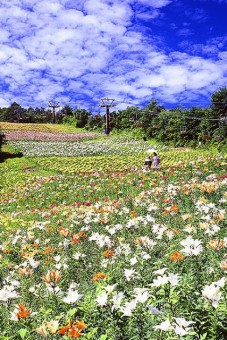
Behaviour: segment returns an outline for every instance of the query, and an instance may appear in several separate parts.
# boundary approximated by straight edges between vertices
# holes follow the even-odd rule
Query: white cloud
[[[45,106],[51,98],[56,98],[63,103],[81,101],[81,106],[86,106],[88,102],[96,104],[100,97],[113,94],[118,100],[126,100],[128,97],[138,103],[153,98],[172,101],[185,93],[193,96],[196,90],[201,92],[215,85],[223,85],[226,71],[226,52],[219,52],[219,46],[213,41],[212,60],[201,56],[196,57],[188,53],[175,52],[167,53],[163,47],[157,46],[156,37],[146,34],[146,27],[140,26],[141,20],[150,22],[160,16],[164,7],[174,2],[169,0],[117,0],[113,1],[101,0],[55,0],[51,1],[43,0],[17,0],[7,1],[3,0],[0,4],[0,54],[1,90],[2,96],[0,103],[9,104],[15,100],[25,106]],[[206,51],[206,44],[197,47],[197,51]],[[189,35],[191,31],[187,30],[184,34]],[[222,44],[221,37],[217,43]]]
[[[155,9],[155,11],[154,9],[151,13],[143,12],[138,13],[136,16],[137,19],[141,19],[146,21],[150,21],[151,20],[159,17],[160,13],[159,11]]]
[[[160,8],[165,6],[171,3],[172,2],[174,1],[172,0],[140,0],[140,2],[151,6],[155,8]]]
[[[225,52],[221,52],[218,54],[221,61],[223,61],[225,63],[223,68],[226,72],[227,70],[227,51],[223,51]]]
[[[9,105],[9,101],[6,99],[0,98],[0,107],[8,107]]]
[[[187,28],[181,28],[183,29],[179,29],[177,32],[177,35],[182,36],[187,36],[185,37],[192,35],[193,33],[191,29]]]

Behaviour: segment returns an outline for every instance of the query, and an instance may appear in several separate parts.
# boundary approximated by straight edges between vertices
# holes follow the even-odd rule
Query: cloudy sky
[[[154,99],[167,108],[178,105],[187,106],[208,106],[211,94],[220,88],[227,85],[227,28],[226,20],[227,10],[227,0],[65,0],[0,0],[0,85],[1,89],[0,100],[0,107],[8,106],[15,101],[25,107],[47,107],[49,100],[57,100],[62,106],[68,104],[74,107],[78,106],[96,110],[102,97],[114,98],[118,103],[128,103],[143,106]]]

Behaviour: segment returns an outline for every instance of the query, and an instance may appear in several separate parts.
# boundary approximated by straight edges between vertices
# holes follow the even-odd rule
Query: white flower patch
[[[163,321],[162,323],[153,327],[155,330],[159,330],[167,332],[172,331],[174,331],[176,335],[183,336],[184,336],[190,333],[190,332],[194,329],[190,326],[196,322],[192,321],[188,321],[183,318],[174,318],[175,320],[175,322],[171,324],[170,320]]]
[[[120,255],[123,254],[127,256],[128,255],[132,253],[132,251],[130,245],[125,243],[121,243],[115,250],[116,255]]]
[[[148,308],[151,314],[157,315],[162,313],[161,312],[161,311],[155,307],[154,307],[151,305],[149,305]]]
[[[203,202],[199,200],[200,201],[197,201],[195,205],[198,211],[202,213],[208,214],[209,212],[213,213],[217,213],[218,211],[218,209],[215,204],[211,203],[203,203]]]
[[[105,292],[101,292],[103,293],[97,297],[96,300],[99,306],[103,307],[104,306],[107,304],[108,296],[109,295]]]
[[[58,141],[54,140],[53,141],[43,140],[36,141],[32,140],[26,140],[8,141],[8,144],[14,148],[22,152],[26,156],[34,157],[35,156],[85,156],[112,155],[129,155],[133,153],[143,153],[147,151],[148,145],[141,141],[132,140],[129,142],[119,141],[112,139],[112,143],[107,142],[103,141],[101,142],[87,141],[85,142],[76,140],[66,141],[65,142],[62,137]]]
[[[119,309],[122,313],[123,315],[121,316],[125,316],[129,317],[132,316],[133,312],[136,308],[137,302],[137,300],[132,300],[129,302],[125,302],[125,304],[124,305],[119,307]]]
[[[141,303],[143,304],[149,299],[150,295],[147,288],[134,288],[133,293],[134,291],[133,296],[134,296],[136,301]]]
[[[96,244],[101,248],[105,246],[105,245],[110,248],[112,246],[112,242],[110,238],[109,236],[108,238],[108,236],[97,233],[92,233],[92,234],[89,238],[90,241],[95,241]]]
[[[113,305],[112,306],[112,311],[116,309],[119,309],[120,306],[122,301],[125,297],[124,293],[122,292],[117,292],[119,293],[115,293],[112,298]]]
[[[202,295],[207,301],[211,303],[214,308],[217,308],[222,295],[220,289],[224,287],[226,279],[224,278],[223,278],[219,280],[210,284],[211,285],[206,285],[202,291]]]
[[[192,329],[191,325],[195,323],[194,321],[187,321],[183,318],[175,318],[175,326],[174,330],[175,334],[179,335],[180,336],[184,336],[188,334],[188,333],[192,331]]]
[[[136,272],[134,269],[125,269],[124,271],[124,275],[127,281],[129,281],[134,278],[136,278],[138,274]]]
[[[69,304],[74,303],[81,299],[83,295],[78,293],[77,286],[78,285],[72,284],[71,284],[67,292],[67,295],[62,299],[63,301],[64,302]]]
[[[7,302],[8,302],[8,300],[12,299],[16,299],[20,297],[20,295],[16,292],[15,287],[14,285],[7,285],[3,287],[0,291],[0,301]]]
[[[113,293],[113,292],[115,288],[117,285],[118,284],[114,284],[112,285],[108,285],[105,287],[104,288],[106,291],[108,295],[114,294]]]
[[[160,324],[153,327],[155,330],[167,331],[171,331],[173,328],[173,327],[170,322],[171,321],[167,320],[160,323]]]
[[[156,279],[154,279],[152,284],[150,285],[153,287],[159,287],[168,283],[170,283],[170,285],[171,287],[178,286],[179,282],[179,280],[182,278],[177,274],[169,273],[169,275],[159,275]],[[165,268],[162,269],[164,270],[159,270],[158,272],[162,273],[164,274],[165,270]],[[157,274],[157,270],[156,272]]]
[[[166,226],[165,225],[155,224],[152,227],[152,232],[156,235],[154,236],[158,239],[162,239],[164,232],[165,234],[167,230],[168,230]]]
[[[196,256],[201,252],[203,251],[203,247],[201,245],[201,241],[197,239],[194,239],[190,236],[188,236],[188,237],[180,242],[180,243],[184,248],[180,251],[186,256],[191,256],[195,255]]]

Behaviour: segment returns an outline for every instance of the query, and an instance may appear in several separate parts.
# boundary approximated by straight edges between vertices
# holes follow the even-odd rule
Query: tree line
[[[134,131],[145,139],[153,138],[160,141],[177,146],[189,145],[193,145],[199,141],[205,143],[210,140],[220,143],[226,143],[227,133],[227,88],[223,87],[211,95],[211,106],[204,108],[192,107],[189,109],[184,109],[178,106],[173,109],[168,110],[163,106],[158,104],[157,100],[152,100],[149,104],[142,108],[131,106],[119,111],[112,110],[109,114],[109,123],[110,131],[122,131],[126,130]],[[74,109],[68,105],[65,106],[54,114],[50,109],[30,107],[26,109],[14,101],[9,108],[0,108],[0,121],[23,123],[45,123],[68,124],[76,127],[94,131],[104,131],[106,118],[105,115],[97,114],[93,114],[85,109],[81,108]]]

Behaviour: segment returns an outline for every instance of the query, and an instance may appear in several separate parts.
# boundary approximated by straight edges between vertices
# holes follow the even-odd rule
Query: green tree
[[[161,112],[165,111],[165,110],[164,106],[160,106],[156,100],[152,100],[151,102],[144,107],[141,111],[141,118],[140,120],[142,125],[142,129],[145,136],[150,137],[154,137],[155,133],[155,126],[160,125],[159,118],[158,118]]]
[[[140,124],[141,113],[139,108],[134,106],[130,106],[123,110],[119,111],[115,114],[115,128],[118,130],[130,129],[134,129],[138,124]]]
[[[73,110],[69,105],[65,105],[61,110],[61,114],[64,116],[73,116]]]
[[[1,122],[7,121],[7,116],[8,108],[4,107],[5,108],[0,108],[0,121],[3,121]]]
[[[73,114],[76,119],[76,127],[81,128],[85,127],[88,122],[89,116],[90,118],[92,116],[91,112],[90,112],[85,109],[79,108],[75,110],[74,109]]]
[[[27,109],[26,114],[26,120],[25,118],[26,122],[32,123],[35,122],[34,110],[31,106]]]
[[[0,130],[0,151],[1,153],[2,145],[3,145],[5,141],[5,137],[4,133]]]
[[[212,94],[211,99],[212,104],[211,107],[213,113],[215,117],[222,117],[227,118],[227,87],[222,87],[224,88],[220,88],[219,90]]]
[[[21,105],[15,102],[14,101],[6,111],[6,121],[11,122],[20,122],[23,118],[26,111]]]
[[[33,112],[34,121],[37,123],[47,123],[51,122],[52,116],[51,110],[45,110],[45,108],[41,107],[42,108],[36,107]]]
[[[99,114],[97,114],[93,116],[89,116],[88,121],[86,127],[89,130],[96,130],[96,129],[100,130],[104,129],[105,122],[104,117]]]
[[[73,115],[73,110],[69,105],[65,105],[61,110],[57,112],[56,116],[57,120],[57,123],[64,123],[70,125],[75,125],[75,123]]]

